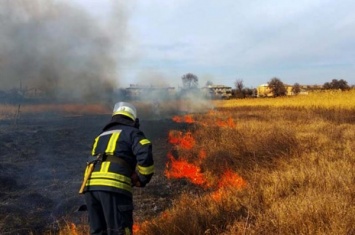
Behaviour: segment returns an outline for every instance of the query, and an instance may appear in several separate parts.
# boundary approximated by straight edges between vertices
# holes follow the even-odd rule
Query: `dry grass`
[[[196,123],[192,133],[196,144],[192,150],[176,148],[179,157],[200,166],[206,178],[214,185],[227,169],[231,169],[242,177],[248,184],[241,188],[231,187],[218,192],[222,196],[216,201],[216,187],[210,187],[203,195],[195,195],[188,192],[175,201],[174,206],[155,218],[142,224],[138,234],[355,234],[355,222],[355,174],[353,169],[355,164],[355,98],[354,91],[342,93],[322,93],[315,95],[275,99],[259,99],[218,101],[216,110],[207,114],[194,116]],[[217,123],[232,117],[236,126],[218,127]],[[206,157],[201,160],[197,154],[202,148],[206,153]]]

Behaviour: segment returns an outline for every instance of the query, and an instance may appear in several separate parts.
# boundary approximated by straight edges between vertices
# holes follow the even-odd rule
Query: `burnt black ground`
[[[86,158],[89,154],[93,139],[110,119],[110,115],[63,116],[49,115],[35,115],[30,116],[22,116],[17,120],[0,120],[0,234],[28,234],[31,230],[32,234],[40,234],[46,231],[57,231],[61,221],[72,222],[76,224],[86,224],[86,212],[77,212],[77,208],[84,203],[83,196],[78,194],[79,189],[82,181]],[[134,217],[136,221],[143,221],[153,217],[170,206],[172,201],[187,185],[183,182],[168,182],[164,175],[164,170],[167,159],[166,155],[171,147],[167,140],[169,130],[189,128],[184,124],[173,123],[170,118],[158,120],[141,120],[141,128],[152,142],[156,171],[150,184],[145,189],[134,189],[134,200],[135,206]]]

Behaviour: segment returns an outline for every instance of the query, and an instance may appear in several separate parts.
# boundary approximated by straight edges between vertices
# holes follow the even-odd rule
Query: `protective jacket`
[[[151,142],[146,138],[143,132],[139,130],[139,123],[133,121],[122,115],[116,115],[112,117],[111,122],[106,125],[101,133],[95,138],[91,154],[93,159],[99,154],[103,156],[102,161],[98,161],[95,165],[94,170],[88,180],[84,191],[95,191],[97,190],[115,192],[124,194],[132,198],[132,182],[131,177],[133,173],[137,173],[140,184],[140,187],[144,187],[150,180],[154,172],[154,165]],[[88,168],[86,168],[85,174],[88,174]]]

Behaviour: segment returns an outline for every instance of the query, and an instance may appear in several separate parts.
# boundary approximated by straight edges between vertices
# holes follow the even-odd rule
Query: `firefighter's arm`
[[[136,143],[134,146],[133,151],[136,157],[137,161],[137,167],[135,173],[132,178],[132,184],[134,184],[134,186],[141,187],[145,187],[146,184],[149,183],[154,173],[154,164],[152,150],[152,145],[150,141],[146,138],[144,137],[143,133],[139,133],[142,134],[137,136],[140,137],[136,139]]]

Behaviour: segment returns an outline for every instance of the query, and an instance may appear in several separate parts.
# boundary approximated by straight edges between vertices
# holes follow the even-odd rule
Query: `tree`
[[[182,76],[183,89],[184,87],[184,89],[188,89],[197,88],[198,86],[198,77],[195,75],[191,73],[188,73]]]
[[[326,89],[332,89],[331,84],[329,82],[325,82],[327,83],[324,83],[323,88]]]
[[[243,91],[244,97],[256,97],[256,91],[257,93],[256,89],[250,88],[244,88]]]
[[[337,79],[333,79],[331,80],[333,81],[324,83],[323,88],[326,89],[337,89],[337,90],[339,89],[343,91],[345,90],[349,90],[350,88],[347,82],[348,81],[346,81],[342,79],[338,80]]]
[[[346,81],[342,79],[341,78],[338,82],[338,89],[342,90],[342,91],[347,90],[351,89],[350,88],[347,82],[348,81]]]
[[[236,80],[235,84],[236,90],[236,94],[235,94],[237,98],[244,98],[245,96],[243,90],[244,87],[243,80],[239,79],[237,80]]]
[[[296,95],[298,95],[301,91],[301,87],[299,83],[295,83],[292,88],[292,92]]]
[[[274,97],[283,96],[285,96],[287,92],[287,91],[283,83],[279,78],[275,77],[268,82],[268,86],[271,91],[272,92]]]

